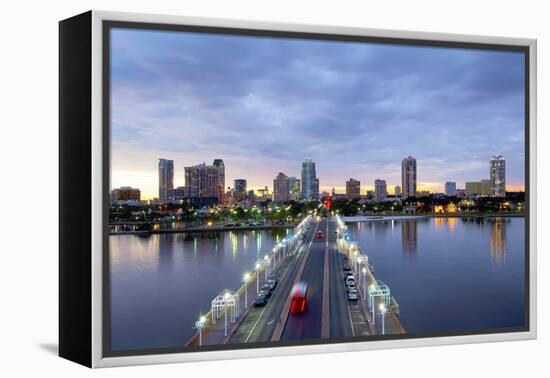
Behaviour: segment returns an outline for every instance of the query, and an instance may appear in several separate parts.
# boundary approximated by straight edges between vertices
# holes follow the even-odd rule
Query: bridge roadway
[[[337,226],[334,219],[321,218],[321,220],[313,222],[306,233],[304,242],[297,253],[284,261],[278,271],[279,279],[278,285],[265,307],[252,307],[227,341],[227,343],[246,343],[282,340],[309,339],[317,339],[323,337],[349,337],[369,334],[368,318],[361,301],[353,302],[348,301],[344,282],[343,265],[346,257],[337,251]],[[299,281],[304,281],[308,284],[307,309],[303,314],[288,314],[290,292],[293,285]],[[316,238],[317,231],[323,231],[324,238]]]

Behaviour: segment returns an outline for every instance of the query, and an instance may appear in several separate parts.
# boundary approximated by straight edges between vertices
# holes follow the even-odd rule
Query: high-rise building
[[[159,200],[164,201],[173,200],[174,178],[174,164],[173,160],[159,159],[158,169],[159,189]]]
[[[504,157],[499,155],[500,156],[492,156],[490,160],[490,195],[494,197],[504,197],[506,194],[505,163]]]
[[[220,192],[218,187],[219,181],[219,177],[218,179],[219,172],[218,168],[212,165],[207,165],[204,163],[201,164],[184,168],[185,172],[185,186],[189,188],[190,198],[216,198],[219,202],[220,198]]]
[[[456,182],[446,182],[445,185],[445,195],[450,196],[456,196]]]
[[[416,197],[417,183],[417,166],[416,159],[410,156],[408,156],[402,160],[402,196],[405,200],[409,197]]]
[[[349,198],[359,198],[361,193],[360,186],[360,181],[352,178],[350,178],[346,183],[346,196]]]
[[[280,172],[274,180],[273,201],[276,203],[282,203],[286,202],[290,200],[290,195],[289,178],[284,173]]]
[[[318,200],[319,196],[319,181],[316,175],[316,166],[312,159],[306,159],[302,164],[301,180],[302,190],[302,199],[310,201],[313,200]]]
[[[387,185],[385,180],[376,179],[375,182],[375,188],[374,193],[375,201],[378,202],[382,202],[386,200],[387,196]]]
[[[301,191],[300,187],[301,187],[300,183],[301,183],[300,179],[299,179],[295,177],[288,177],[289,181],[290,197],[291,200],[296,201],[300,200],[301,196]]]
[[[247,183],[246,179],[235,179],[234,182],[234,193],[237,194],[245,194],[247,190]]]
[[[402,196],[401,187],[400,185],[396,185],[394,188],[394,192],[396,197],[400,197]]]
[[[218,181],[217,185],[219,193],[218,198],[221,203],[224,199],[225,187],[225,167],[224,163],[222,159],[214,159],[213,164],[213,166],[217,168],[218,170]]]

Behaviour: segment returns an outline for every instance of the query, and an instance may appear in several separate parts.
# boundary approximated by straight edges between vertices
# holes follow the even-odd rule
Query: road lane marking
[[[271,341],[279,341],[281,337],[288,318],[292,300],[291,296],[289,295],[284,305],[280,316],[280,320],[276,327],[272,336]],[[311,247],[318,229],[320,223],[317,223],[306,251],[298,271],[293,285],[300,281],[310,254]]]
[[[330,264],[329,259],[328,244],[329,234],[329,222],[327,218],[326,225],[325,245],[324,268],[323,291],[322,318],[321,337],[327,339],[330,335],[330,312],[329,285],[330,285],[329,280],[330,276],[329,269]]]

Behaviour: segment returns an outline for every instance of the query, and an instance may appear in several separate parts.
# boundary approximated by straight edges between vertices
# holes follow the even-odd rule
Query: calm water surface
[[[258,258],[262,258],[287,234],[287,230],[274,230],[272,231],[250,231],[185,234],[157,234],[146,237],[140,237],[133,235],[122,235],[110,236],[112,346],[113,350],[118,350],[182,346],[197,330],[191,329],[201,313],[209,310],[211,300],[225,288],[235,290],[242,285],[241,280],[244,272],[252,270]]]
[[[525,227],[524,218],[487,218],[482,221],[476,221],[472,218],[426,218],[415,220],[383,221],[353,223],[348,226],[366,252],[375,269],[374,276],[388,285],[400,306],[400,319],[407,332],[465,331],[486,328],[515,327],[524,325],[524,275]]]
[[[524,322],[524,218],[487,219],[481,223],[460,218],[427,218],[418,220],[376,221],[349,224],[350,229],[366,252],[375,268],[375,276],[388,284],[401,309],[400,319],[408,332],[446,332],[505,327],[521,326]],[[253,269],[255,261],[271,250],[275,244],[285,236],[287,230],[223,232],[207,234],[174,234],[140,237],[133,235],[110,236],[112,346],[114,350],[173,347],[182,345],[196,332],[192,328],[201,311],[207,312],[212,298],[225,288],[238,289],[244,271]]]

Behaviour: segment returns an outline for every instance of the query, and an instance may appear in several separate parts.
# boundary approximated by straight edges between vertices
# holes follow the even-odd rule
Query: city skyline
[[[315,161],[321,191],[344,193],[346,181],[351,177],[361,180],[361,191],[374,190],[374,179],[385,179],[390,195],[395,185],[401,185],[401,159],[411,154],[418,160],[417,191],[444,192],[445,181],[455,181],[461,189],[469,181],[489,179],[488,161],[493,154],[506,157],[506,187],[508,191],[524,190],[523,57],[517,53],[459,49],[365,44],[166,32],[161,33],[117,29],[113,31],[111,188],[130,186],[141,189],[143,199],[153,199],[159,194],[157,171],[158,158],[174,160],[174,187],[184,185],[184,167],[223,158],[226,166],[225,186],[240,178],[246,179],[250,190],[271,186],[278,171],[290,177],[301,177],[301,164],[307,156]]]

